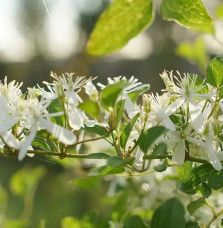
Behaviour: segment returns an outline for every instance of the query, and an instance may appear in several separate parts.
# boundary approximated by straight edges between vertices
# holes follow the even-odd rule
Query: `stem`
[[[222,208],[219,212],[215,213],[214,214],[212,218],[208,224],[207,223],[207,228],[209,228],[211,225],[219,216],[223,214],[223,210]]]
[[[88,142],[95,141],[102,139],[104,139],[104,138],[102,135],[101,137],[97,137],[92,139],[90,139],[79,141],[69,146],[76,146],[76,145]]]

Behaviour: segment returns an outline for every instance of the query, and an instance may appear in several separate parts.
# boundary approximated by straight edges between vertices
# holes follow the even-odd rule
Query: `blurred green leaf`
[[[193,215],[196,210],[205,205],[206,205],[206,200],[202,197],[194,201],[192,201],[187,205],[187,209],[191,216],[192,215]]]
[[[154,166],[153,169],[158,172],[163,172],[167,169],[168,165],[168,162],[166,158],[164,161],[159,164]]]
[[[191,43],[187,42],[183,43],[180,43],[176,49],[176,54],[182,57],[187,59],[189,61],[195,62],[198,66],[201,71],[203,71],[203,69],[206,69],[208,61],[208,57],[205,45],[203,39],[199,37],[199,38],[196,39],[195,42]]]
[[[85,112],[89,115],[93,117],[94,118],[98,119],[100,114],[100,108],[98,102],[94,100],[87,100],[83,102],[78,105],[78,108]]]
[[[185,226],[185,222],[184,213],[185,215],[184,207],[180,201],[176,198],[173,198],[168,200],[162,204],[156,209],[152,218],[151,227],[152,228],[184,228]]]
[[[64,106],[62,101],[61,101],[57,98],[53,100],[48,107],[49,114],[50,113],[64,112]],[[51,117],[51,120],[52,122],[57,124],[61,126],[65,126],[65,120],[64,115],[60,115],[62,116],[55,117]]]
[[[213,169],[212,165],[208,164],[203,164],[198,167],[194,168],[184,179],[180,184],[180,189],[184,192],[189,194],[194,193],[197,188],[201,183],[205,183],[207,180],[210,174],[213,170]]]
[[[223,170],[218,171],[216,170],[212,170],[212,171],[209,176],[208,179],[208,184],[211,188],[215,190],[219,189],[223,187]]]
[[[5,189],[0,185],[0,218],[2,214],[3,216],[7,203],[8,195]]]
[[[152,155],[162,155],[167,154],[167,147],[166,143],[162,142],[157,145],[155,147],[152,153]]]
[[[15,173],[12,177],[10,183],[10,188],[13,194],[14,193],[15,195],[19,195],[23,196],[30,193],[34,191],[38,183],[45,173],[45,169],[44,168],[39,166],[40,167],[30,168],[24,168]]]
[[[126,81],[124,80],[121,81],[117,83],[111,84],[107,86],[101,91],[100,96],[102,104],[106,107],[104,108],[114,107],[116,101],[118,97],[123,90],[126,85]]]
[[[146,225],[143,221],[140,216],[136,215],[133,215],[124,222],[123,228],[147,228],[150,227]]]
[[[88,158],[95,159],[109,159],[111,156],[109,154],[105,153],[91,153],[93,154],[89,154],[88,157]]]
[[[186,223],[185,228],[200,228],[199,224],[195,221],[195,222],[190,221]]]
[[[154,15],[152,0],[141,0],[140,2],[136,0],[114,0],[110,5],[103,13],[99,19],[91,35],[87,45],[87,49],[90,54],[99,56],[109,54],[118,50],[128,43],[127,42],[138,34],[144,29],[152,23]]]
[[[150,85],[148,84],[144,84],[142,85],[137,87],[131,90],[128,94],[129,98],[134,102],[136,102],[140,95],[144,93],[150,89]]]
[[[218,5],[217,10],[216,8],[215,15],[219,18],[223,18],[223,4],[221,3],[222,4]]]
[[[125,127],[121,134],[120,139],[120,145],[122,149],[125,149],[126,145],[127,142],[131,132],[133,128],[135,123],[139,116],[139,113],[137,113],[132,119]]]
[[[141,149],[144,153],[148,153],[147,152],[149,148],[155,141],[157,139],[163,134],[166,132],[166,128],[162,126],[156,126],[147,130],[142,133],[139,139],[139,145]]]
[[[77,218],[70,217],[66,217],[62,219],[61,224],[61,228],[93,228],[93,224],[91,224],[85,221],[82,221]]]
[[[209,64],[207,68],[207,82],[213,86],[218,87],[218,88],[223,85],[223,57],[217,57],[213,59],[212,59]]]
[[[124,112],[125,112],[125,106],[126,100],[120,100],[116,103],[115,107],[116,115],[116,129],[118,128],[121,122],[122,117]]]
[[[95,168],[90,171],[89,176],[100,176],[113,175],[123,173],[125,170],[126,169],[122,166],[113,166],[106,165],[102,166]]]
[[[4,219],[2,224],[2,228],[4,227],[5,228],[27,228],[27,222],[26,220],[18,219],[16,220]]]
[[[104,127],[100,125],[96,125],[98,124],[94,125],[93,127],[89,127],[85,125],[83,125],[85,126],[81,129],[88,132],[97,134],[101,136],[108,136],[108,134],[109,134],[107,129]]]
[[[212,18],[209,15],[206,9],[201,0],[186,0],[188,1],[182,0],[163,0],[162,3],[161,7],[161,11],[163,18],[163,19],[177,22],[179,24],[188,28],[194,29],[203,32],[213,33],[214,31]]]

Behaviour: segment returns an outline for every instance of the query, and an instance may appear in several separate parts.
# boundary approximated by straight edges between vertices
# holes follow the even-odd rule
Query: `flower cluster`
[[[32,143],[39,131],[44,130],[62,145],[63,151],[66,147],[77,143],[77,130],[79,137],[79,141],[84,139],[84,131],[92,132],[100,135],[114,147],[118,155],[125,159],[134,155],[135,160],[133,166],[137,169],[147,165],[144,160],[145,153],[150,155],[159,142],[165,143],[169,155],[172,155],[172,162],[178,165],[182,165],[187,157],[191,156],[209,161],[216,170],[221,170],[222,132],[222,116],[223,103],[218,90],[196,75],[186,74],[182,77],[179,73],[168,72],[164,71],[161,75],[165,85],[162,94],[147,93],[149,85],[143,84],[132,76],[129,80],[123,77],[108,78],[108,85],[98,83],[97,87],[93,82],[94,78],[76,77],[72,74],[65,73],[61,76],[51,73],[53,83],[43,82],[47,88],[36,87],[30,88],[24,95],[20,89],[22,85],[14,81],[7,83],[7,78],[0,85],[0,129],[1,147],[13,150],[18,152],[18,159],[22,160],[25,156],[27,151],[33,149]],[[143,132],[155,126],[163,126],[168,130],[149,147],[148,151],[142,151],[142,146],[140,146],[139,139]],[[125,125],[134,120],[125,130]],[[55,120],[60,117],[60,122]],[[102,131],[108,133],[103,135]],[[142,97],[141,102],[138,98]],[[81,90],[85,91],[84,95]],[[60,145],[57,150],[61,149]]]

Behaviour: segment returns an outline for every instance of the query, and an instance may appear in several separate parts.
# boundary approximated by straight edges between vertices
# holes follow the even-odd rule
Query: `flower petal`
[[[219,160],[216,153],[215,152],[212,142],[211,137],[206,137],[206,151],[207,149],[209,159],[211,163],[216,170],[221,170],[222,168],[221,162]]]
[[[21,150],[19,151],[18,158],[19,161],[23,160],[26,155],[26,153],[29,147],[32,143],[32,142],[36,135],[38,127],[37,124],[34,124],[30,133],[25,139],[22,144]]]
[[[171,120],[170,121],[169,117],[167,117],[163,119],[163,123],[165,127],[171,130],[175,131],[176,130],[175,126]]]
[[[185,145],[185,141],[183,140],[181,140],[178,144],[176,148],[175,149],[174,153],[172,157],[172,161],[180,166],[183,165],[185,158],[185,152],[186,148]]]
[[[1,123],[0,124],[0,133],[8,130],[12,128],[18,121],[18,119],[10,116],[8,117]]]
[[[15,137],[10,131],[8,131],[0,133],[0,135],[4,141],[8,146],[13,148],[19,150],[21,146],[19,140],[16,138]]]
[[[76,138],[74,134],[69,130],[62,127],[56,124],[51,122],[51,121],[41,118],[40,117],[40,122],[45,128],[48,132],[49,132],[61,142],[65,144],[70,145],[76,142]]]
[[[80,110],[79,110],[74,106],[69,105],[68,109],[69,123],[72,129],[74,130],[78,130],[82,127],[84,123],[84,119],[82,114]]]

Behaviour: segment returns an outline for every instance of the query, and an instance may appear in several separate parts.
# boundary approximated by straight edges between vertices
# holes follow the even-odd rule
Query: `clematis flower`
[[[23,127],[29,129],[29,135],[27,136],[26,137],[22,143],[21,148],[19,152],[18,159],[21,160],[25,157],[29,146],[30,146],[35,137],[38,130],[43,128],[44,129],[45,129],[61,142],[67,145],[71,145],[71,144],[75,143],[76,139],[75,135],[69,130],[62,127],[48,120],[49,117],[62,115],[64,113],[51,113],[53,114],[48,113],[46,108],[49,104],[46,100],[42,100],[40,101],[36,98],[29,98],[28,96],[27,103],[27,107],[26,112],[24,115],[22,122]]]
[[[119,98],[120,99],[121,97],[125,99],[126,100],[125,104],[125,108],[128,115],[131,119],[138,111],[136,104],[133,103],[128,94],[129,94],[139,89],[143,86],[146,86],[139,82],[138,83],[138,79],[133,76],[128,80],[127,79],[125,76],[119,76],[112,78],[108,77],[108,84],[114,84],[124,80],[126,81],[126,85],[122,93]],[[106,86],[100,83],[96,84],[103,89],[106,87]],[[149,87],[149,86],[147,83],[146,85]]]

